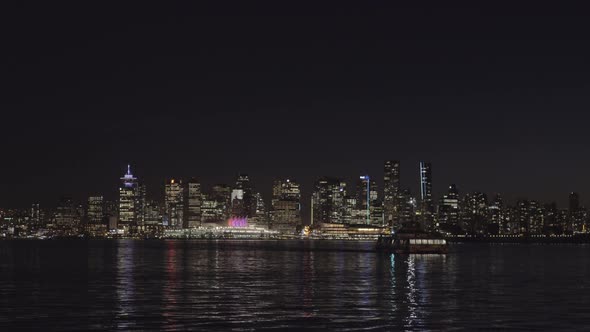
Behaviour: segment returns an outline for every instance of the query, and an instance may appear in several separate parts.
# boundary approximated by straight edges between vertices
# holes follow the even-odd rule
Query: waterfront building
[[[434,209],[432,193],[432,176],[431,163],[422,161],[419,163],[420,173],[420,208],[419,210],[420,220],[424,229],[428,230],[433,227],[434,217]]]
[[[160,203],[154,200],[148,200],[145,205],[144,214],[144,222],[146,227],[158,226],[162,226],[163,213],[163,209]]]
[[[104,212],[104,201],[103,196],[92,196],[88,198],[87,219],[88,225],[106,225],[104,218],[105,217]]]
[[[42,223],[42,215],[39,203],[33,203],[31,206],[29,217],[30,217],[30,223],[33,225],[40,226]]]
[[[194,177],[187,182],[185,190],[185,209],[184,214],[186,222],[183,228],[193,227],[197,227],[201,225],[201,199],[202,201],[201,185]]]
[[[280,179],[273,182],[273,194],[271,202],[272,203],[271,220],[272,229],[287,234],[294,234],[297,229],[302,226],[301,215],[301,198],[300,185],[296,182],[289,179]]]
[[[345,200],[347,196],[346,188],[346,184],[342,179],[327,177],[323,177],[315,182],[312,196],[313,216],[313,223],[345,223]],[[351,210],[355,206],[350,206]]]
[[[139,186],[138,179],[131,174],[130,165],[128,165],[127,172],[121,179],[121,185],[119,188],[118,215],[118,226],[126,230],[137,223],[137,218],[139,210],[138,198],[139,196]]]
[[[395,228],[399,228],[399,219],[397,215],[399,208],[399,197],[401,189],[400,186],[400,162],[396,160],[387,160],[384,165],[384,185],[383,206],[385,223]]]
[[[496,194],[494,200],[488,208],[489,223],[488,230],[489,234],[496,235],[503,233],[502,229],[503,225],[503,215],[504,205],[503,200],[500,194]]]
[[[455,185],[451,184],[448,189],[448,193],[443,196],[438,207],[438,228],[442,231],[454,234],[460,233],[459,216],[459,194],[457,189]]]
[[[587,222],[587,212],[584,208],[580,206],[580,202],[579,193],[571,192],[569,196],[569,206],[568,210],[569,214],[568,231],[574,233],[585,231],[586,226]]]
[[[486,193],[476,192],[466,194],[463,200],[463,203],[460,209],[461,217],[462,221],[461,225],[464,230],[471,234],[483,234],[487,232],[488,220],[488,201]]]
[[[232,202],[231,199],[231,195],[232,191],[231,187],[225,184],[217,184],[212,187],[211,199],[215,200],[215,215],[218,221],[223,224],[230,218]]]
[[[235,185],[234,189],[242,191],[242,198],[243,212],[238,213],[248,218],[252,217],[255,213],[256,206],[256,202],[253,196],[253,189],[249,178],[247,174],[238,174]]]
[[[54,216],[55,225],[60,228],[72,228],[77,227],[80,223],[76,207],[71,197],[62,196],[60,200],[58,205],[56,209],[55,218]]]
[[[254,216],[248,219],[248,226],[250,227],[268,229],[270,220],[269,219],[269,215],[267,210],[266,205],[262,196],[261,193],[255,193],[254,197],[256,202],[256,208]]]
[[[359,211],[364,211],[365,220],[361,222],[357,222],[368,225],[383,226],[383,212],[382,203],[379,199],[376,182],[367,175],[362,175],[357,182],[356,199],[356,209]]]
[[[180,180],[170,179],[165,186],[165,215],[168,221],[168,226],[175,228],[183,228],[184,212],[184,199],[182,183]]]
[[[416,221],[417,200],[411,193],[409,189],[407,188],[401,191],[400,196],[400,201],[399,220],[401,224]]]

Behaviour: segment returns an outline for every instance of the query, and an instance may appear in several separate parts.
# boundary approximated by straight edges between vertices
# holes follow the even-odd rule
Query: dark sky
[[[583,202],[589,202],[588,110],[590,106],[590,22],[586,8],[545,6],[435,7],[389,7],[393,1],[359,2],[353,6],[339,2],[303,6],[296,2],[244,2],[213,5],[129,2],[81,2],[22,4],[1,7],[2,43],[2,123],[0,138],[2,155],[0,206],[26,206],[35,200],[51,206],[64,194],[80,199],[98,192],[114,198],[120,176],[129,162],[137,175],[146,182],[151,196],[162,196],[164,177],[198,176],[207,187],[216,182],[231,183],[238,172],[249,173],[259,191],[269,195],[272,178],[287,175],[301,182],[306,198],[315,179],[324,174],[356,179],[363,172],[382,179],[384,159],[402,160],[402,183],[417,192],[419,159],[432,161],[435,197],[439,197],[450,183],[456,183],[461,193],[477,190],[491,194],[502,191],[509,200],[526,197],[565,204],[569,190],[581,192]]]

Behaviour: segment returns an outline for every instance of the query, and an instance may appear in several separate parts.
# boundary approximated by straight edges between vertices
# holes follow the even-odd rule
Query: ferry
[[[397,232],[392,232],[392,236],[383,236],[377,239],[376,250],[384,252],[392,252],[396,254],[446,254],[448,251],[448,245],[446,240],[438,234],[434,233],[429,233],[421,229],[419,223],[406,223]]]

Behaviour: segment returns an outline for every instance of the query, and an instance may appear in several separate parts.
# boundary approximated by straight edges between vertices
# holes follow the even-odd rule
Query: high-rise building
[[[401,224],[415,222],[416,220],[415,215],[416,217],[417,202],[415,197],[413,197],[409,189],[405,189],[401,190],[399,200],[400,198],[399,211],[399,218]]]
[[[244,211],[240,213],[248,218],[252,217],[255,213],[256,207],[256,202],[253,196],[253,189],[249,178],[247,174],[239,174],[236,181],[235,189],[242,190],[243,209]]]
[[[138,179],[131,174],[130,165],[128,165],[127,172],[121,179],[121,185],[119,189],[118,216],[118,225],[126,229],[137,224],[139,209],[138,199],[139,195],[139,186]]]
[[[269,228],[269,215],[267,210],[266,205],[261,194],[257,192],[254,196],[257,203],[256,206],[255,216],[248,219],[248,226],[252,227],[265,228]]]
[[[89,225],[106,225],[104,217],[105,217],[104,210],[104,201],[103,196],[92,196],[88,198],[87,220]]]
[[[271,218],[272,228],[286,234],[292,234],[302,225],[301,216],[301,203],[300,205],[301,197],[300,188],[299,184],[289,179],[280,179],[273,182],[273,192]]]
[[[42,220],[41,215],[40,204],[38,203],[33,203],[31,207],[30,213],[29,215],[31,224],[39,226],[41,224]]]
[[[397,217],[397,213],[399,208],[400,183],[400,162],[396,160],[385,161],[384,170],[384,194],[383,198],[384,218],[386,223],[390,226],[398,227],[399,221]]]
[[[356,199],[356,207],[359,212],[363,211],[362,215],[364,215],[364,220],[357,220],[356,223],[360,223],[368,225],[381,226],[384,224],[382,202],[379,200],[377,186],[375,181],[370,179],[369,175],[359,176],[359,181],[357,182]]]
[[[72,198],[63,196],[60,200],[56,210],[55,217],[55,226],[63,228],[70,228],[77,227],[80,223],[80,222],[76,207],[72,199]]]
[[[163,215],[163,209],[160,202],[149,200],[145,202],[144,215],[144,224],[147,226],[155,226],[162,225]]]
[[[439,228],[444,231],[454,233],[458,233],[459,221],[459,196],[458,191],[455,185],[451,184],[449,187],[447,194],[444,195],[440,202],[438,209],[438,214]]]
[[[420,212],[420,217],[422,225],[425,229],[431,229],[433,225],[433,218],[434,210],[432,192],[432,182],[431,163],[427,162],[421,161],[419,165],[420,167]]]
[[[231,193],[231,218],[242,218],[247,220],[248,216],[248,210],[245,203],[244,198],[244,190],[235,188]]]
[[[579,193],[571,192],[569,196],[569,206],[568,210],[569,214],[569,220],[567,229],[571,232],[580,232],[585,231],[586,222],[587,216],[587,212],[584,208],[580,206],[580,202]]]
[[[504,207],[503,200],[500,194],[496,194],[494,201],[490,204],[489,209],[489,223],[490,221],[489,233],[495,235],[499,234],[503,234],[505,231],[503,220],[504,216]]]
[[[327,177],[323,177],[315,182],[314,191],[312,195],[313,217],[313,224],[330,223],[345,223],[345,218],[344,217],[345,213],[344,206],[345,202],[345,198],[347,194],[346,189],[346,183],[340,179]]]
[[[201,225],[201,201],[202,197],[200,184],[195,178],[189,180],[186,186],[185,193],[186,193],[185,204],[185,214],[184,212],[186,223],[184,226],[185,228],[192,227],[197,227]]]
[[[462,218],[462,225],[465,230],[472,234],[479,233],[485,233],[487,229],[488,217],[488,201],[485,193],[477,192],[465,194],[463,201],[461,212]]]
[[[180,180],[170,179],[165,186],[165,214],[167,218],[168,222],[168,226],[175,228],[183,228],[183,214],[184,210],[183,199],[184,198],[183,191],[182,183]]]

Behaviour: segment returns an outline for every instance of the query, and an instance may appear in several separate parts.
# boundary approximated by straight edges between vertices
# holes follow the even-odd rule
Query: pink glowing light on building
[[[247,217],[233,217],[228,220],[228,226],[231,227],[248,227]]]

